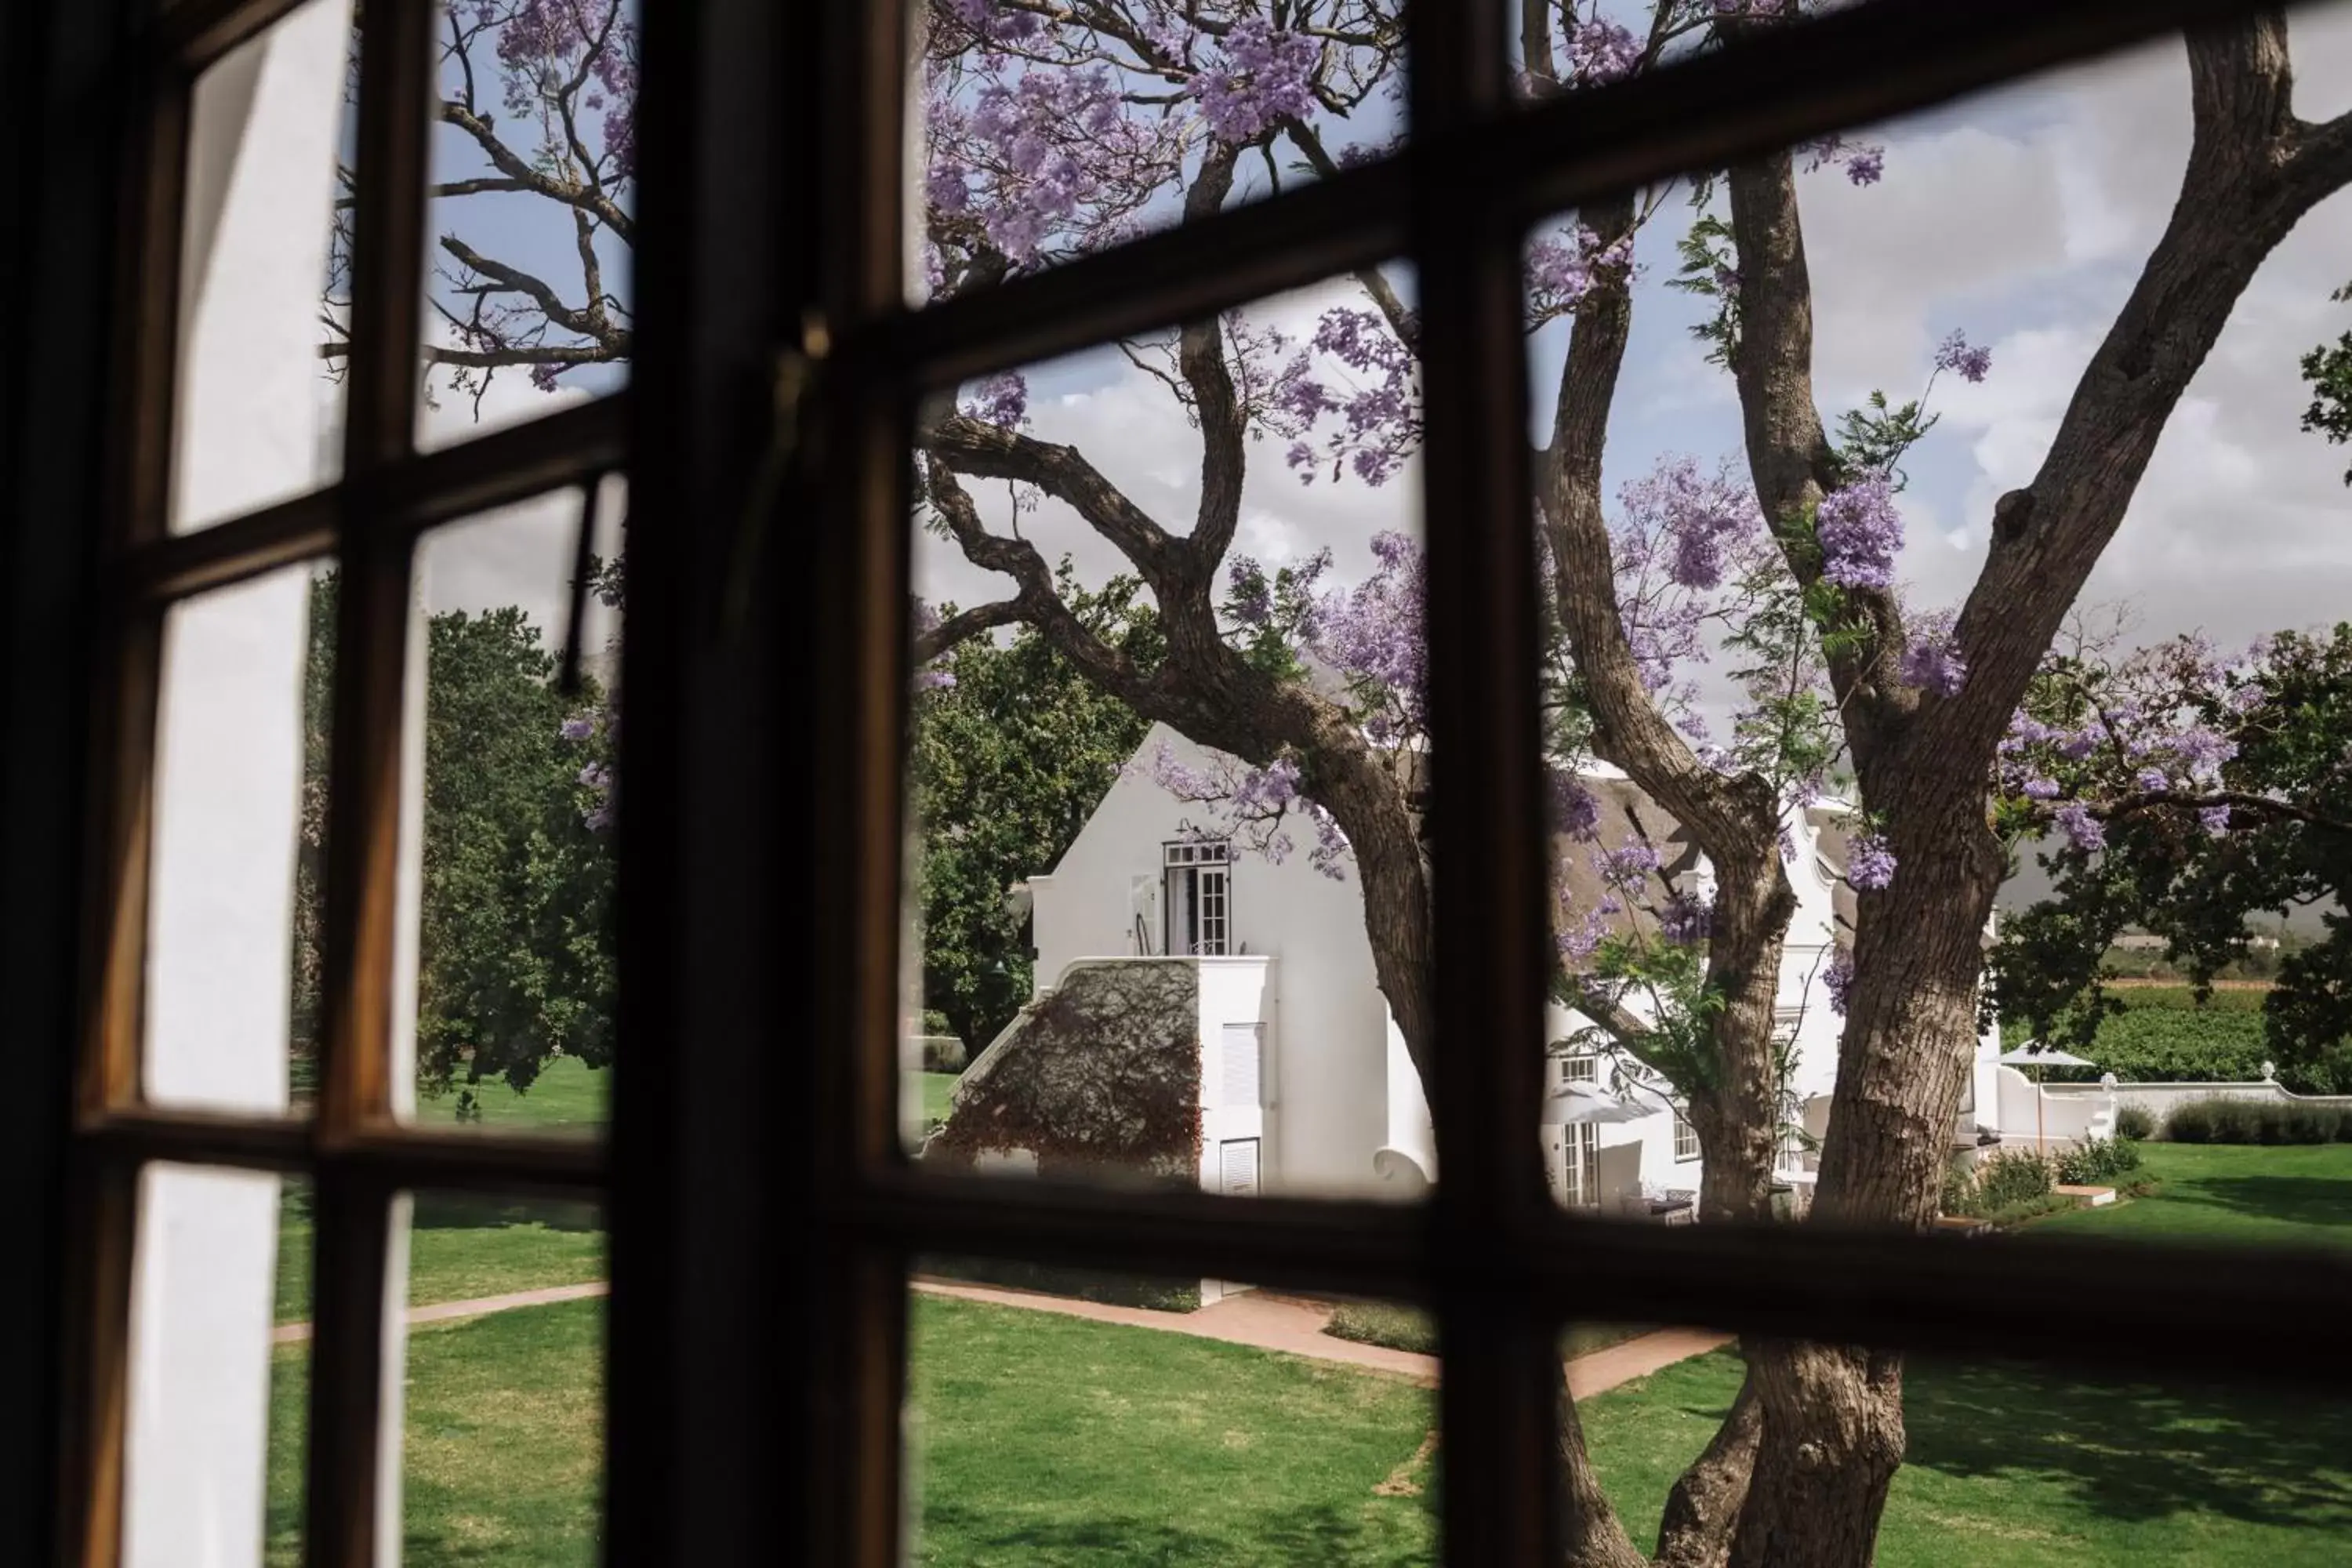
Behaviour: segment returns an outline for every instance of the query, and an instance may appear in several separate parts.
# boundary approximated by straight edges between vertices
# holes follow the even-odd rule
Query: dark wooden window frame
[[[66,1301],[58,1560],[99,1568],[115,1561],[134,1175],[152,1159],[309,1172],[320,1210],[307,1561],[349,1568],[372,1562],[383,1250],[389,1197],[410,1186],[514,1186],[607,1200],[613,1240],[609,1560],[750,1562],[802,1545],[814,1561],[882,1568],[901,1547],[900,1426],[909,1261],[940,1251],[1360,1291],[1429,1303],[1441,1324],[1446,1560],[1482,1563],[1555,1557],[1549,1362],[1563,1318],[1690,1322],[1950,1353],[2047,1354],[2035,1316],[2053,1300],[2098,1304],[2099,1331],[2065,1342],[2074,1368],[2352,1385],[2352,1350],[2317,1334],[2285,1369],[2246,1322],[2337,1321],[2352,1304],[2352,1264],[2276,1254],[2261,1272],[2182,1248],[1961,1248],[1936,1237],[1612,1226],[1559,1212],[1513,1131],[1535,1126],[1542,1078],[1541,822],[1519,244],[1532,220],[1619,188],[1891,116],[2251,5],[2241,0],[1882,0],[1717,56],[1523,112],[1510,102],[1503,5],[1429,4],[1412,39],[1413,142],[1396,158],[1001,289],[910,311],[899,293],[904,16],[858,0],[647,7],[636,392],[427,455],[410,441],[422,258],[429,6],[374,0],[363,73],[358,253],[344,477],[327,489],[184,538],[163,537],[180,144],[194,73],[291,7],[291,0],[177,0],[121,36],[115,81],[130,124],[105,471],[118,476],[96,577],[80,1064],[65,1152],[76,1268]],[[1431,661],[1436,782],[1442,1068],[1433,1091],[1444,1180],[1423,1206],[984,1184],[911,1169],[898,1140],[895,1060],[908,551],[908,455],[916,406],[961,382],[1400,256],[1416,266],[1427,329],[1425,490],[1450,525],[1429,535]],[[635,486],[623,827],[623,1091],[610,1143],[443,1135],[391,1124],[386,1075],[399,669],[410,552],[422,530],[627,462]],[[163,1111],[138,1101],[136,999],[157,628],[170,601],[331,551],[345,572],[331,771],[328,1027],[316,1117],[280,1121]],[[780,452],[777,365],[807,387]]]

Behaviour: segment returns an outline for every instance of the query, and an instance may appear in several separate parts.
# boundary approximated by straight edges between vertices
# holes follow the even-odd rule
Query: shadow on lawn
[[[2168,1202],[2206,1205],[2273,1221],[2311,1226],[2352,1227],[2352,1183],[2319,1176],[2258,1175],[2218,1175],[2168,1182],[2163,1195]]]
[[[937,1558],[940,1563],[1037,1563],[1043,1568],[1116,1563],[1126,1568],[1179,1568],[1234,1563],[1347,1563],[1349,1568],[1404,1568],[1428,1563],[1435,1523],[1424,1534],[1394,1517],[1375,1527],[1355,1511],[1327,1504],[1297,1507],[1213,1531],[1191,1531],[1160,1521],[1110,1516],[1032,1521],[1011,1526],[999,1508],[939,1500],[925,1504],[922,1534],[937,1552],[951,1541],[953,1555]],[[1426,1499],[1391,1504],[1397,1509],[1424,1509]],[[919,1543],[913,1561],[930,1560],[923,1545]]]
[[[414,1197],[412,1227],[415,1231],[489,1229],[530,1226],[568,1232],[600,1232],[605,1227],[598,1205],[584,1202],[449,1191],[418,1191]]]
[[[2352,1409],[2287,1396],[2272,1390],[2072,1384],[2042,1371],[1915,1363],[1906,1384],[1907,1465],[1966,1479],[2038,1476],[2058,1480],[2074,1499],[2115,1520],[2150,1521],[2189,1511],[2314,1531],[2352,1527]]]

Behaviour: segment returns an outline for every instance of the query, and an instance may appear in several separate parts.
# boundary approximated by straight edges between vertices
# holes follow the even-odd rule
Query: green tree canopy
[[[2006,1014],[2028,1019],[2043,1038],[2085,1046],[2117,1004],[2104,993],[2105,956],[2117,936],[2134,928],[2165,938],[2169,956],[2201,990],[2224,968],[2245,958],[2252,923],[2318,908],[2325,936],[2284,955],[2263,1012],[2266,1043],[2288,1086],[2315,1092],[2352,1091],[2352,926],[2343,909],[2352,884],[2352,623],[2324,636],[2288,632],[2271,637],[2235,676],[2190,694],[2206,723],[2232,745],[2215,799],[2228,798],[2230,832],[2207,833],[2180,812],[2121,810],[2107,816],[2101,849],[2072,843],[2041,857],[2054,892],[2008,922],[1993,963],[1994,996]]]
[[[1076,837],[1149,728],[1131,710],[1088,681],[1036,631],[1025,626],[1005,642],[982,637],[963,642],[931,668],[916,700],[911,774],[914,807],[922,836],[919,907],[924,1006],[945,1014],[952,1030],[976,1051],[992,1039],[1032,994],[1032,965],[1020,921],[1006,904],[1013,882],[1051,869]],[[1160,657],[1158,621],[1134,577],[1116,578],[1097,593],[1082,589],[1066,560],[1058,574],[1063,598],[1089,630],[1148,667]]]
[[[582,710],[602,709],[603,694],[592,679],[570,700],[556,688],[557,658],[520,607],[437,614],[427,621],[423,879],[417,1041],[419,1085],[430,1093],[500,1077],[520,1091],[560,1052],[601,1068],[612,1059],[615,975],[611,840],[588,825],[603,796],[583,779],[586,769],[610,766],[609,725],[565,723]],[[294,955],[297,1046],[310,1045],[317,1032],[320,905],[337,579],[328,574],[313,585],[306,704],[306,772]]]

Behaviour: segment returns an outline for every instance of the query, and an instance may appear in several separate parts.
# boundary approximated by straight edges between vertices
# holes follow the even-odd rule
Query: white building
[[[1054,870],[1028,880],[1040,1004],[1078,979],[1095,984],[1111,965],[1192,963],[1199,980],[1173,1006],[1199,1006],[1200,1180],[1213,1190],[1406,1194],[1435,1175],[1432,1122],[1422,1088],[1377,984],[1357,878],[1331,879],[1297,854],[1280,863],[1200,836],[1203,815],[1155,783],[1150,763],[1163,745],[1186,766],[1211,766],[1210,755],[1164,726],[1155,727]],[[1696,1190],[1700,1169],[1696,1141],[1664,1089],[1637,1084],[1616,1058],[1577,1045],[1590,1021],[1555,1004],[1549,1016],[1552,1082],[1584,1077],[1654,1110],[1629,1122],[1545,1128],[1542,1136],[1556,1191],[1564,1202],[1627,1213]],[[1779,988],[1780,1026],[1793,1046],[1790,1103],[1814,1139],[1823,1131],[1835,1073],[1838,1026],[1822,978],[1841,927],[1851,930],[1852,895],[1842,879],[1848,807],[1823,804],[1795,824],[1788,873],[1797,895]],[[1598,837],[1605,849],[1644,840],[1659,852],[1657,892],[1704,888],[1708,868],[1677,825],[1619,773],[1600,770],[1586,781],[1602,805]],[[1598,895],[1597,875],[1584,868],[1589,847],[1562,840],[1563,868],[1585,904]],[[1792,1186],[1810,1181],[1811,1144],[1792,1129],[1781,1153]],[[980,1079],[1018,1043],[1037,1003],[967,1075]]]

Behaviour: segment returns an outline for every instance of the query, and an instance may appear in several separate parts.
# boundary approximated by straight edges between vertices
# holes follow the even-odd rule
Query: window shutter
[[[1222,1029],[1219,1095],[1217,1103],[1224,1107],[1249,1107],[1262,1102],[1262,1063],[1263,1023],[1226,1024]]]
[[[1220,1192],[1225,1195],[1255,1195],[1258,1193],[1260,1139],[1225,1141],[1219,1144],[1220,1166]]]

